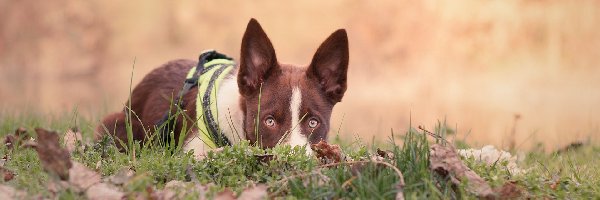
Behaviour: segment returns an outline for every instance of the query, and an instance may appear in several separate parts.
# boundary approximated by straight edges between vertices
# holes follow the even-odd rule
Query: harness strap
[[[182,89],[172,103],[183,111],[186,102],[182,100],[183,96],[193,88],[197,86],[200,87],[198,96],[196,102],[202,105],[197,107],[197,112],[196,112],[200,138],[209,148],[214,148],[231,144],[229,140],[223,134],[220,130],[211,110],[216,110],[216,86],[214,85],[219,85],[220,78],[225,70],[229,71],[235,64],[231,58],[214,50],[209,50],[200,54],[198,63],[196,67],[191,69],[187,76]],[[176,117],[176,113],[172,113],[169,109],[157,124],[161,139],[166,144],[170,144],[172,138],[171,133],[175,130]],[[213,73],[208,81],[204,78],[200,78],[201,75],[209,75],[206,73]],[[211,95],[214,89],[215,95]],[[219,68],[215,72],[215,67]],[[213,107],[211,102],[215,102]],[[205,90],[204,94],[200,93]],[[213,96],[215,99],[211,99]]]

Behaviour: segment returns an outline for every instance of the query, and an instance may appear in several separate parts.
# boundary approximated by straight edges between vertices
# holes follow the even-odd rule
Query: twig
[[[442,140],[443,141],[447,144],[451,146],[453,148],[455,147],[447,140],[441,136],[437,134],[431,132],[427,130],[420,125],[419,124],[418,129],[419,129],[426,133],[427,134],[436,139]]]

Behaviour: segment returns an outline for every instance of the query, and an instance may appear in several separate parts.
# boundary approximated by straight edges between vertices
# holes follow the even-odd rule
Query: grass
[[[324,167],[315,156],[305,155],[303,147],[278,146],[272,149],[263,150],[247,142],[224,148],[221,152],[208,154],[207,158],[201,161],[195,160],[191,154],[164,148],[160,146],[144,146],[132,142],[128,152],[135,152],[135,155],[119,152],[107,137],[87,148],[73,152],[72,158],[97,171],[104,177],[112,176],[122,169],[134,169],[135,175],[122,189],[127,193],[146,193],[148,187],[162,188],[170,180],[192,181],[209,186],[209,197],[227,188],[237,193],[249,186],[259,183],[263,183],[269,186],[269,194],[274,198],[299,199],[392,199],[396,196],[399,178],[392,168],[370,163],[359,165],[340,164],[332,167]],[[498,187],[508,182],[512,182],[524,189],[530,198],[600,198],[600,173],[597,169],[600,164],[600,147],[587,145],[582,148],[562,153],[546,153],[535,150],[526,153],[518,165],[528,173],[510,174],[506,169],[506,163],[497,163],[491,167],[471,159],[464,159],[468,166],[481,176],[493,187]],[[386,160],[402,171],[406,185],[403,191],[406,199],[471,199],[476,197],[465,190],[464,184],[456,188],[451,187],[448,181],[429,170],[429,146],[432,142],[420,130],[412,129],[403,134],[390,134],[390,137],[399,137],[403,142],[400,146],[384,141],[374,146],[369,146],[360,141],[334,137],[331,142],[340,144],[345,155],[351,160],[360,160],[369,159],[377,147],[394,152],[394,158]],[[17,148],[9,151],[3,144],[0,153],[11,157],[3,166],[17,174],[14,179],[0,184],[6,184],[33,194],[51,197],[51,193],[46,185],[51,177],[42,169],[36,152],[30,149]],[[29,133],[34,133],[33,128],[42,127],[63,133],[70,128],[78,126],[85,137],[91,137],[94,123],[73,113],[58,115],[44,115],[33,113],[26,113],[19,115],[5,113],[0,116],[0,135],[3,137],[19,127],[26,127]],[[66,190],[57,195],[62,198],[83,198],[81,194]],[[274,159],[265,161],[261,155],[273,155]],[[438,132],[446,130],[443,126],[433,129]],[[461,141],[461,146],[468,145]]]

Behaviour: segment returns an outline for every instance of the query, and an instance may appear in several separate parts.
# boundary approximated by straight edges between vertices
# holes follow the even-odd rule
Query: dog
[[[339,29],[331,34],[318,48],[308,66],[301,66],[279,63],[272,43],[257,20],[250,19],[242,39],[239,63],[234,69],[227,73],[215,92],[216,108],[220,114],[213,119],[224,137],[233,144],[246,140],[253,144],[258,144],[263,148],[271,148],[279,144],[299,145],[304,146],[327,140],[330,126],[330,118],[334,106],[341,101],[347,88],[347,75],[349,60],[348,38],[345,29]],[[124,111],[108,115],[101,122],[96,133],[113,135],[122,141],[127,141],[127,124],[130,124],[134,140],[145,142],[150,138],[147,134],[157,129],[157,124],[166,112],[177,110],[173,104],[173,99],[181,89],[189,71],[197,65],[196,61],[180,59],[171,61],[155,69],[144,77],[142,81],[134,88]],[[192,151],[195,157],[202,158],[206,152],[212,149],[202,138],[199,129],[194,120],[200,115],[196,111],[196,106],[201,104],[197,89],[192,89],[179,99],[184,103],[182,109],[183,115],[175,117],[174,137],[176,142],[183,136],[183,150]],[[309,147],[306,153],[311,153]]]

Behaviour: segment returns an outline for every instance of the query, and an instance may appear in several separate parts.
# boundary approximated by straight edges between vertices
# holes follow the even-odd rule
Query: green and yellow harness
[[[198,129],[198,135],[208,148],[216,148],[232,144],[221,131],[218,124],[217,92],[219,87],[222,82],[230,72],[236,68],[236,63],[230,58],[213,50],[203,52],[200,56],[198,65],[190,70],[187,75],[183,89],[179,93],[178,98],[174,101],[178,107],[183,109],[185,102],[181,102],[183,96],[192,88],[198,87],[198,93],[196,101],[196,125]],[[165,143],[169,144],[174,126],[174,118],[171,112],[167,112],[163,118],[158,124],[158,127],[162,127],[160,132]]]

